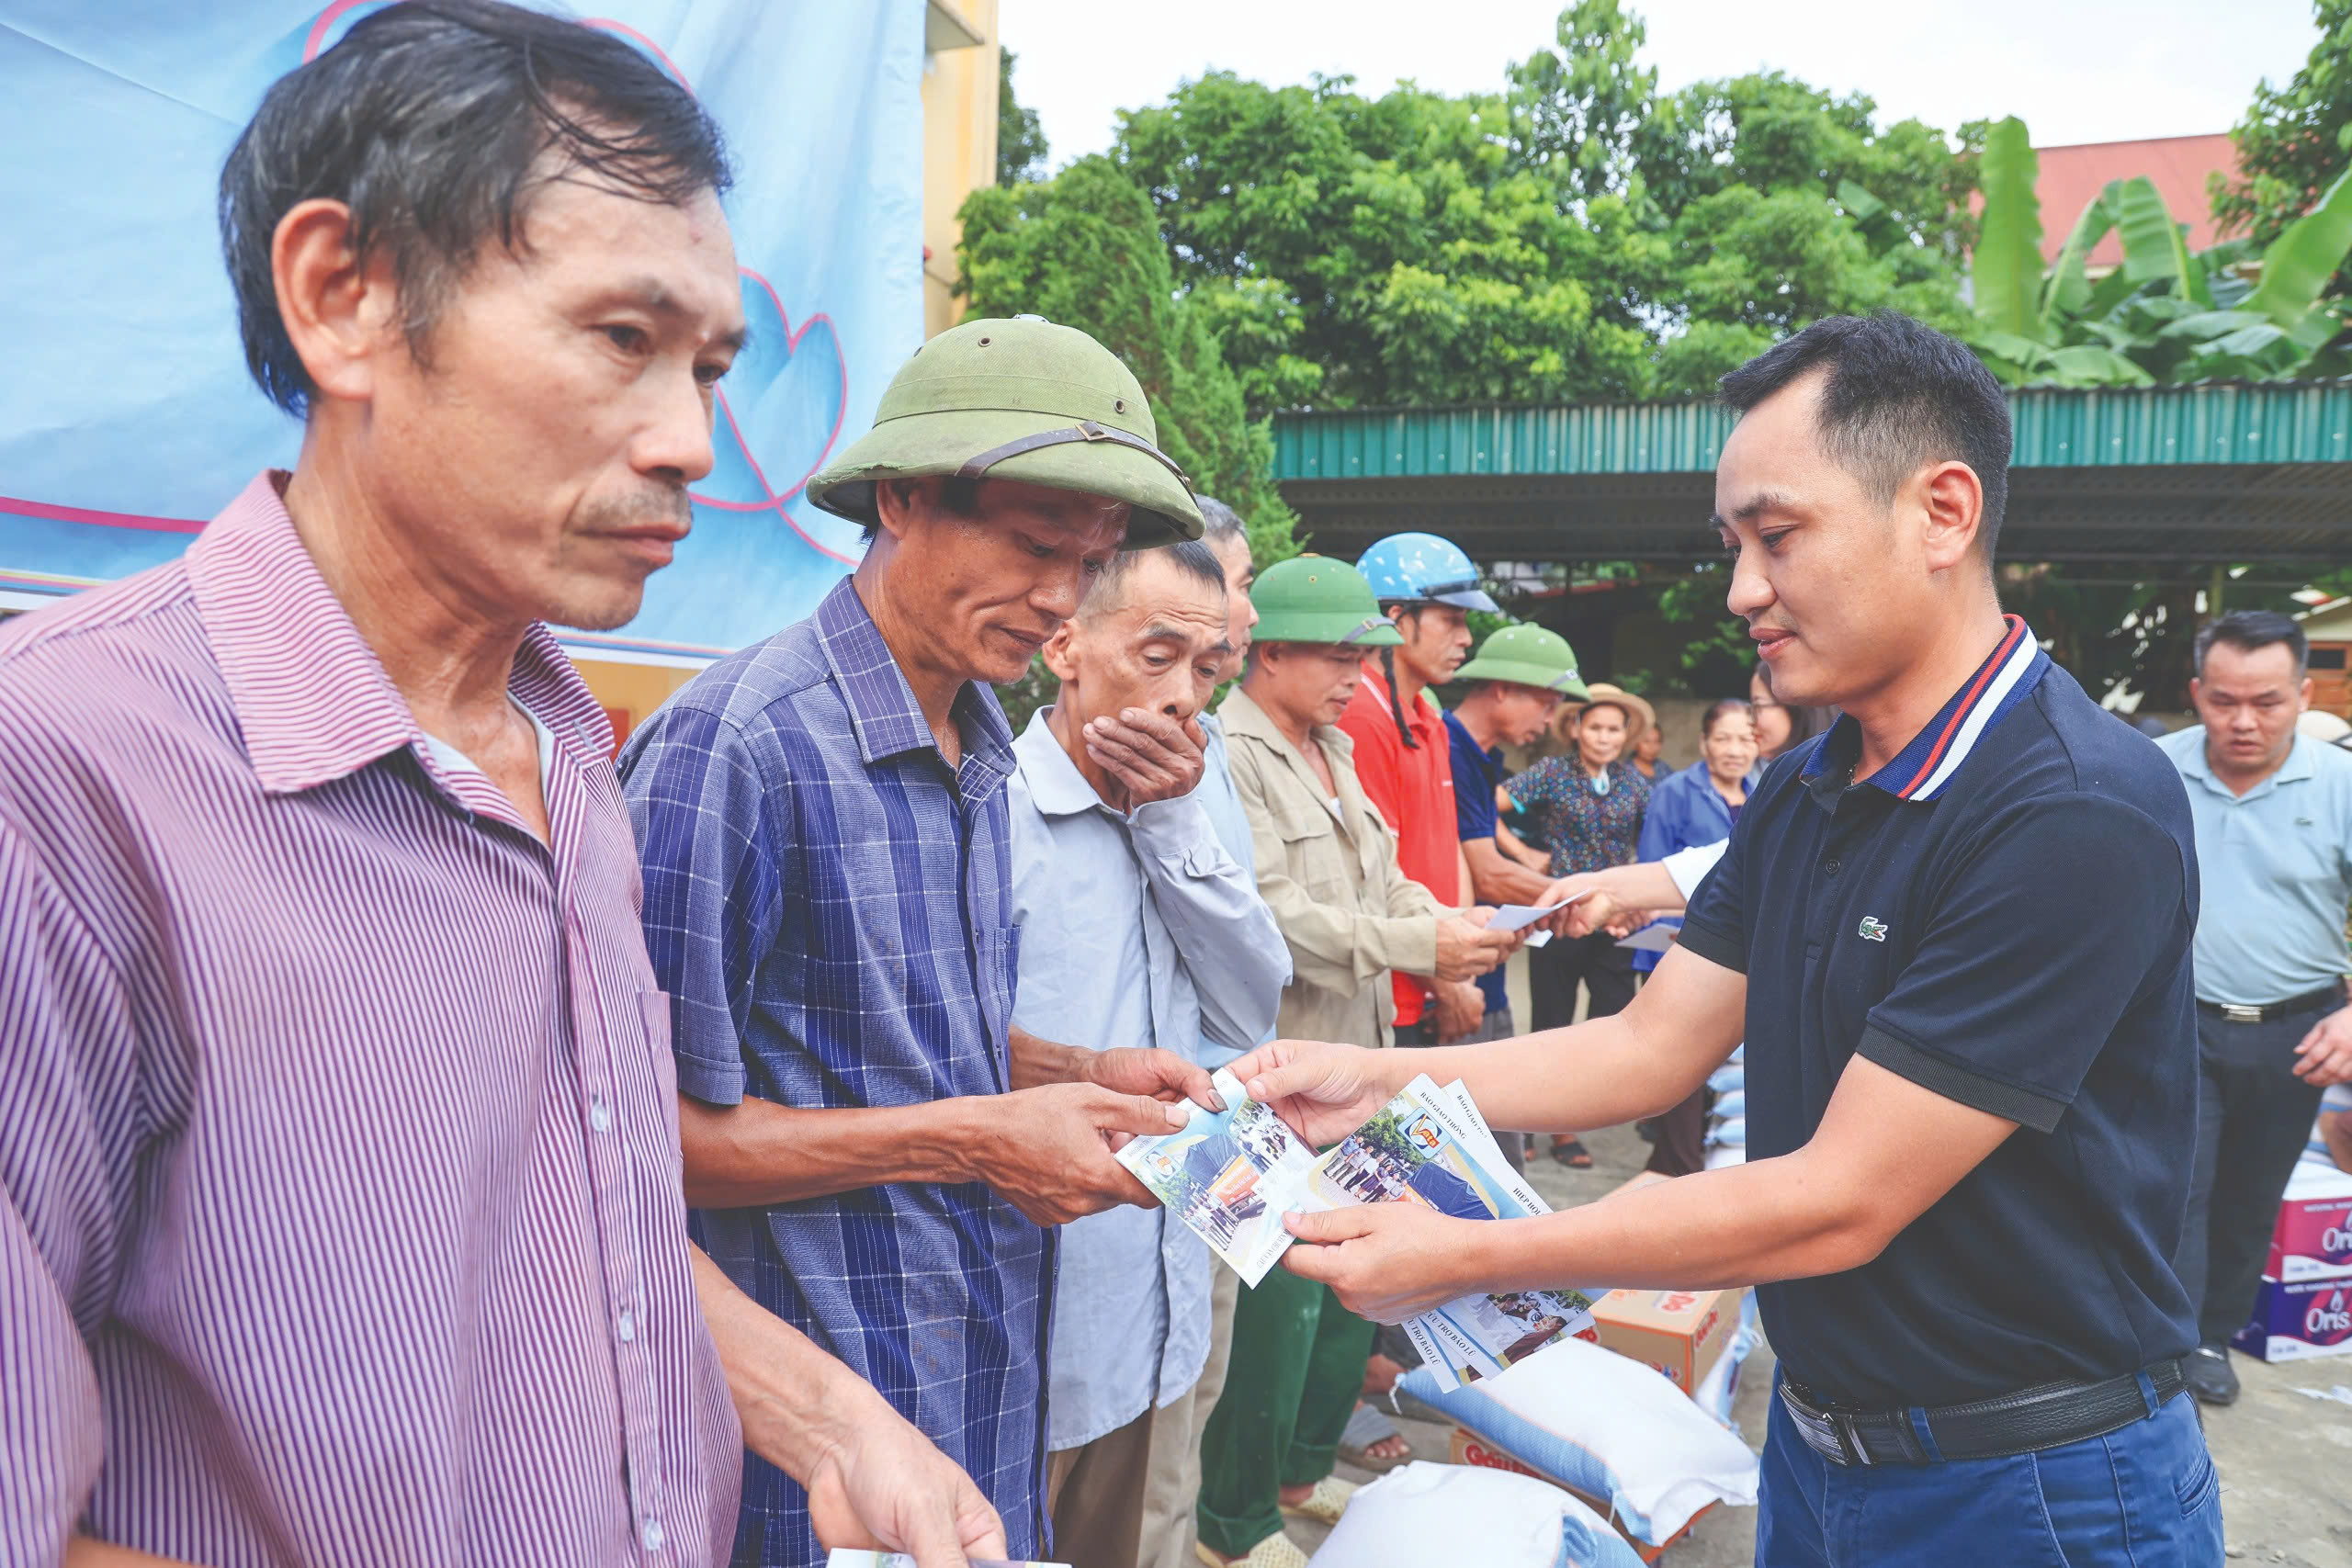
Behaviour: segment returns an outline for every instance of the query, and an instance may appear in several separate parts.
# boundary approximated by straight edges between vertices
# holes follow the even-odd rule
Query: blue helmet
[[[1358,569],[1373,586],[1375,597],[1381,604],[1434,603],[1489,612],[1498,611],[1496,603],[1479,588],[1479,573],[1466,554],[1453,542],[1429,533],[1395,534],[1374,544],[1359,560]]]

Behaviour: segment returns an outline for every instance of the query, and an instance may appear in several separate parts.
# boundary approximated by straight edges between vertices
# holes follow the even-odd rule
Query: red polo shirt
[[[1398,837],[1398,863],[1405,874],[1429,889],[1442,904],[1460,904],[1459,846],[1449,739],[1442,712],[1426,690],[1418,695],[1406,718],[1419,747],[1408,750],[1399,737],[1387,680],[1377,658],[1364,660],[1362,679],[1339,726],[1353,741],[1353,761],[1365,794]],[[1421,981],[1399,973],[1394,976],[1399,1027],[1413,1025],[1422,1019],[1430,990]]]

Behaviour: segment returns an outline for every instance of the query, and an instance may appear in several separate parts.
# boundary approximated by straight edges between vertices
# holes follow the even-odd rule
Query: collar
[[[300,793],[359,771],[393,750],[424,744],[415,717],[309,556],[281,498],[281,471],[264,471],[206,527],[186,553],[187,576],[258,780],[274,795]],[[558,738],[594,757],[611,753],[610,723],[548,628],[535,623],[525,635],[509,682],[512,694]]]
[[[1047,721],[1051,707],[1038,709],[1012,748],[1033,804],[1041,814],[1050,817],[1073,816],[1098,809],[1115,815],[1084,777],[1051,729]]]
[[[1359,689],[1367,693],[1384,714],[1393,718],[1394,708],[1389,696],[1386,672],[1375,656],[1362,660]],[[1418,694],[1408,720],[1418,728],[1433,730],[1443,714],[1426,687]]]
[[[1449,710],[1443,713],[1443,724],[1449,731],[1459,736],[1470,750],[1491,763],[1498,763],[1503,750],[1500,746],[1482,747],[1455,712]]]
[[[837,679],[864,761],[867,765],[910,751],[928,750],[938,755],[938,744],[903,673],[859,595],[853,576],[844,578],[823,598],[812,617],[821,648]],[[1011,728],[993,694],[978,682],[966,682],[950,710],[964,741],[965,760],[1001,777],[1010,775],[1014,765]]]
[[[2183,751],[2176,760],[2180,773],[2235,799],[2245,799],[2268,787],[2309,779],[2316,774],[2316,749],[2321,743],[2298,731],[2293,739],[2289,754],[2278,769],[2240,797],[2211,771],[2208,752],[2209,734],[2201,725],[2196,728],[2196,743]]]
[[[1272,717],[1238,685],[1231,690],[1217,710],[1229,739],[1246,737],[1253,738],[1292,758],[1301,775],[1308,780],[1318,798],[1321,795],[1319,781],[1315,780],[1306,763]],[[1320,746],[1334,763],[1351,763],[1353,739],[1335,726],[1318,725],[1311,727],[1309,739]]]
[[[1993,725],[2030,694],[2052,664],[2020,616],[2004,615],[2007,629],[2001,642],[1928,725],[1893,759],[1863,783],[1902,800],[1926,801],[1937,798]],[[1841,715],[1804,764],[1801,777],[1821,794],[1820,784],[1839,780],[1859,756],[1861,731],[1856,719]]]

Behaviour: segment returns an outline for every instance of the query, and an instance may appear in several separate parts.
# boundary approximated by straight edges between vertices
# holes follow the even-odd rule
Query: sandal
[[[1337,1448],[1340,1461],[1375,1473],[1383,1473],[1412,1461],[1409,1446],[1402,1453],[1383,1457],[1370,1451],[1384,1441],[1402,1440],[1404,1435],[1385,1413],[1375,1406],[1360,1403],[1352,1413]]]
[[[1317,1483],[1308,1496],[1297,1504],[1280,1503],[1281,1512],[1286,1517],[1305,1518],[1330,1526],[1335,1526],[1359,1486],[1332,1475],[1327,1475]]]
[[[1551,1157],[1565,1167],[1580,1169],[1592,1168],[1593,1162],[1591,1155],[1579,1139],[1572,1138],[1553,1145]]]
[[[1309,1568],[1306,1553],[1285,1535],[1278,1533],[1258,1542],[1248,1554],[1238,1558],[1226,1558],[1204,1544],[1196,1543],[1195,1554],[1205,1568]]]

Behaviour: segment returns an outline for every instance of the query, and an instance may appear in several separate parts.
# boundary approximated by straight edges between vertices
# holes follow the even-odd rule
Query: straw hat
[[[1578,714],[1599,705],[1615,706],[1626,716],[1627,730],[1621,755],[1630,755],[1644,733],[1656,725],[1655,710],[1646,700],[1610,682],[1590,682],[1589,686],[1589,695]]]

